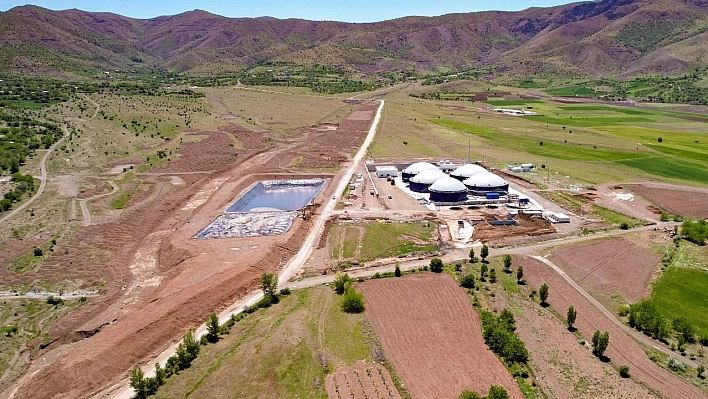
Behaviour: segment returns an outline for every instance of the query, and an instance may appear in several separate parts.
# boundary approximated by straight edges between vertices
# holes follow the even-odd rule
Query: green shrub
[[[683,222],[681,229],[681,236],[685,239],[699,245],[705,245],[705,242],[708,237],[708,222],[704,219],[688,220],[688,219]]]
[[[362,294],[352,287],[346,289],[343,295],[341,304],[342,310],[346,313],[360,313],[364,311],[365,307],[364,299]]]
[[[64,301],[63,299],[59,297],[55,297],[51,295],[46,298],[46,303],[52,305],[56,305],[54,306],[60,305],[64,303]]]
[[[464,288],[472,289],[475,288],[475,280],[473,275],[469,274],[463,276],[460,282],[460,285]]]
[[[629,378],[630,376],[629,370],[629,366],[620,366],[619,369],[619,373],[622,378]]]

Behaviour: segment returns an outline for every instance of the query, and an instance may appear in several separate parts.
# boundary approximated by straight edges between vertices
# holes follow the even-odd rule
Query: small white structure
[[[447,160],[441,160],[441,161],[437,163],[438,168],[444,172],[449,173],[453,171],[458,168],[458,165],[453,164],[451,161]]]
[[[550,212],[545,215],[548,220],[553,223],[570,223],[570,218],[568,215],[561,213]]]
[[[384,165],[386,166],[376,166],[376,174],[378,178],[382,178],[397,177],[398,175],[398,169],[394,166]]]
[[[501,113],[505,115],[520,116],[524,116],[539,115],[535,112],[527,111],[523,110],[511,109],[500,108],[496,108],[492,110],[495,112],[500,113]]]

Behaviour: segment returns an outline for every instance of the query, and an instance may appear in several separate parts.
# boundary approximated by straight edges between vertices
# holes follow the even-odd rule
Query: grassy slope
[[[706,290],[708,283],[708,247],[699,247],[683,241],[675,256],[673,264],[665,271],[661,279],[655,284],[651,300],[663,315],[670,318],[682,316],[686,317],[692,325],[696,327],[701,334],[708,334],[708,319],[705,312],[708,307],[708,294]]]
[[[514,162],[529,162],[550,165],[562,184],[599,184],[604,182],[649,179],[703,185],[708,183],[707,170],[708,149],[703,148],[702,122],[682,119],[678,115],[661,110],[628,108],[609,105],[565,105],[550,101],[518,103],[523,106],[527,104],[544,116],[520,118],[491,114],[465,101],[435,101],[407,98],[400,94],[391,96],[384,111],[381,133],[376,139],[369,152],[375,158],[427,157],[436,158],[467,158],[468,143],[471,148],[470,155],[473,160],[484,160],[492,166],[501,167]],[[538,181],[544,176],[529,176]],[[658,143],[657,137],[662,137],[662,143]]]
[[[364,314],[355,315],[345,314],[339,309],[339,297],[326,287],[298,291],[283,299],[280,304],[249,315],[233,327],[230,333],[216,344],[203,347],[198,357],[189,369],[183,371],[176,377],[170,378],[158,393],[157,398],[216,397],[227,395],[254,398],[327,398],[324,386],[325,372],[317,355],[324,353],[332,370],[338,365],[350,365],[359,360],[368,360],[375,340]]]

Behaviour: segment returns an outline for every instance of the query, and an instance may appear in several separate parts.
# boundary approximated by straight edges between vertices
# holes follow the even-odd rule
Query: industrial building
[[[388,165],[384,165],[382,166],[376,166],[376,174],[378,178],[385,178],[394,177],[394,178],[398,176],[398,169],[394,166]]]
[[[460,181],[463,181],[474,175],[478,173],[486,173],[487,171],[486,169],[478,165],[474,164],[466,164],[457,168],[450,173],[450,175]]]
[[[475,174],[463,181],[464,184],[467,188],[470,194],[477,196],[482,196],[487,197],[489,193],[497,193],[500,195],[508,195],[509,189],[509,184],[502,178],[494,174],[487,172]]]
[[[461,202],[467,200],[467,188],[463,183],[456,179],[451,177],[443,177],[431,185],[428,189],[430,193],[430,200],[434,202]]]
[[[408,182],[414,176],[425,170],[439,170],[437,166],[427,162],[417,162],[412,164],[406,168],[402,172],[402,178],[404,182]]]
[[[410,190],[412,191],[421,193],[428,192],[428,188],[434,183],[440,179],[448,177],[447,174],[440,170],[436,169],[429,169],[421,172],[416,175],[409,180],[410,185],[409,186]]]

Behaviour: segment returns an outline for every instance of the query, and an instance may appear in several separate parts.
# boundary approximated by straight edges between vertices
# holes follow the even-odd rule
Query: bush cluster
[[[681,229],[681,236],[685,239],[699,245],[705,245],[706,239],[708,239],[708,222],[704,219],[688,220],[688,219],[683,222]]]
[[[680,317],[670,320],[660,315],[655,305],[648,300],[644,300],[631,305],[630,304],[628,317],[630,326],[651,336],[655,339],[666,340],[671,336],[672,332],[676,332],[678,337],[680,350],[685,349],[685,344],[696,342],[696,330],[684,317]]]
[[[493,352],[504,360],[508,364],[520,363],[525,364],[528,360],[528,352],[523,342],[515,332],[515,319],[512,312],[506,307],[497,318],[493,313],[484,310],[480,311],[480,315],[483,331],[483,335],[485,342]]]

